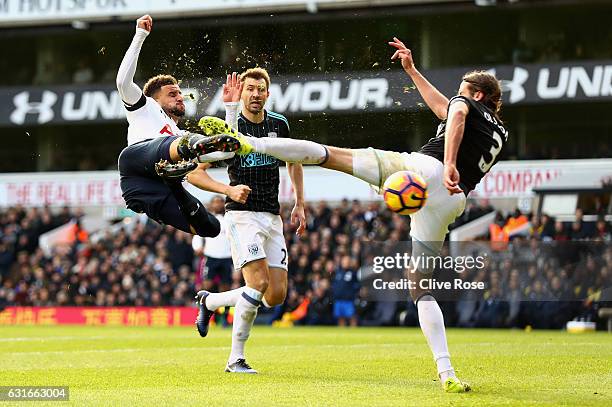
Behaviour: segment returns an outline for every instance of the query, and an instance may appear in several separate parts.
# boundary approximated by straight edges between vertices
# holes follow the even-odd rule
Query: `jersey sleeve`
[[[290,138],[290,127],[287,119],[284,115],[274,112],[268,112],[268,115],[273,118],[279,121],[280,123],[279,128],[279,132],[278,137]]]
[[[471,111],[473,107],[472,102],[469,98],[468,98],[464,96],[459,95],[452,97],[449,101],[447,112],[454,103],[461,103],[459,102],[465,103],[468,107],[469,111]]]
[[[145,29],[137,28],[133,39],[121,63],[117,73],[116,83],[119,94],[124,103],[127,108],[133,107],[140,104],[135,110],[144,105],[146,101],[143,93],[139,86],[134,83],[134,75],[136,71],[138,57],[143,43],[149,33]]]
[[[287,120],[285,119],[286,120],[282,121],[281,128],[283,128],[284,129],[282,133],[281,137],[289,138],[290,136],[290,128]]]

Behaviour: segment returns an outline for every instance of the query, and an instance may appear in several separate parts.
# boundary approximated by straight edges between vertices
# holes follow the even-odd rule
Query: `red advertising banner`
[[[155,326],[159,327],[178,326],[189,326],[193,325],[197,315],[197,308],[187,307],[9,307],[0,313],[0,325],[79,325],[102,326]]]

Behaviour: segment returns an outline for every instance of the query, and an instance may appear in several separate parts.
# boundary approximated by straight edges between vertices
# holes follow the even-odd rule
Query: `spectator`
[[[343,255],[340,266],[336,268],[333,277],[332,293],[334,301],[334,317],[337,321],[339,326],[346,326],[348,321],[351,326],[357,326],[357,321],[355,309],[355,303],[359,288],[359,284],[356,270],[353,266],[353,259],[348,255]],[[333,263],[327,263],[333,266]]]

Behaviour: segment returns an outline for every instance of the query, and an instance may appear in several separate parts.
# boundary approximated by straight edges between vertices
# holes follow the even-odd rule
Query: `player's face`
[[[462,81],[459,88],[458,95],[464,96],[464,97],[476,100],[476,101],[480,101],[484,97],[484,93],[480,91],[474,91],[471,86],[471,84],[465,81]]]
[[[256,114],[262,111],[269,95],[269,92],[266,85],[266,81],[263,79],[246,78],[244,84],[241,98],[243,104],[249,112]]]
[[[177,85],[163,85],[160,90],[157,99],[158,103],[161,105],[165,112],[171,115],[178,117],[183,117],[185,114],[185,110],[184,99],[180,87]]]

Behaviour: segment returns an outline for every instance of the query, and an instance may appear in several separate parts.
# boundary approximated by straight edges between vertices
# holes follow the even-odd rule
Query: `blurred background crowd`
[[[213,272],[207,267],[206,244],[192,241],[192,236],[154,222],[132,218],[130,223],[91,235],[80,227],[81,210],[66,207],[62,209],[12,207],[0,212],[0,307],[9,305],[60,306],[160,306],[164,305],[191,306],[196,290],[204,288],[214,291],[236,288],[243,284],[240,272]],[[575,221],[568,224],[544,215],[540,218],[516,211],[507,215],[498,212],[489,234],[481,239],[498,245],[497,255],[492,256],[486,270],[473,278],[486,283],[485,291],[467,291],[456,301],[440,301],[449,325],[472,327],[512,327],[561,328],[566,321],[576,318],[596,320],[596,310],[602,305],[601,289],[609,286],[612,260],[612,227],[602,219],[595,222],[583,222],[579,209]],[[261,320],[269,323],[380,325],[416,325],[417,311],[411,301],[381,302],[372,300],[359,278],[370,242],[399,242],[409,240],[409,218],[390,213],[382,204],[343,201],[335,207],[321,201],[308,208],[308,231],[299,239],[295,234],[295,226],[289,223],[290,207],[283,207],[282,212],[289,254],[289,289],[284,305],[261,312]],[[39,235],[73,220],[73,237],[69,243],[57,245],[50,251],[43,251],[38,242]],[[488,205],[472,202],[454,227],[492,211]],[[497,234],[517,224],[523,226],[520,233]],[[337,303],[347,305],[338,310]],[[224,323],[227,316],[218,316]]]

